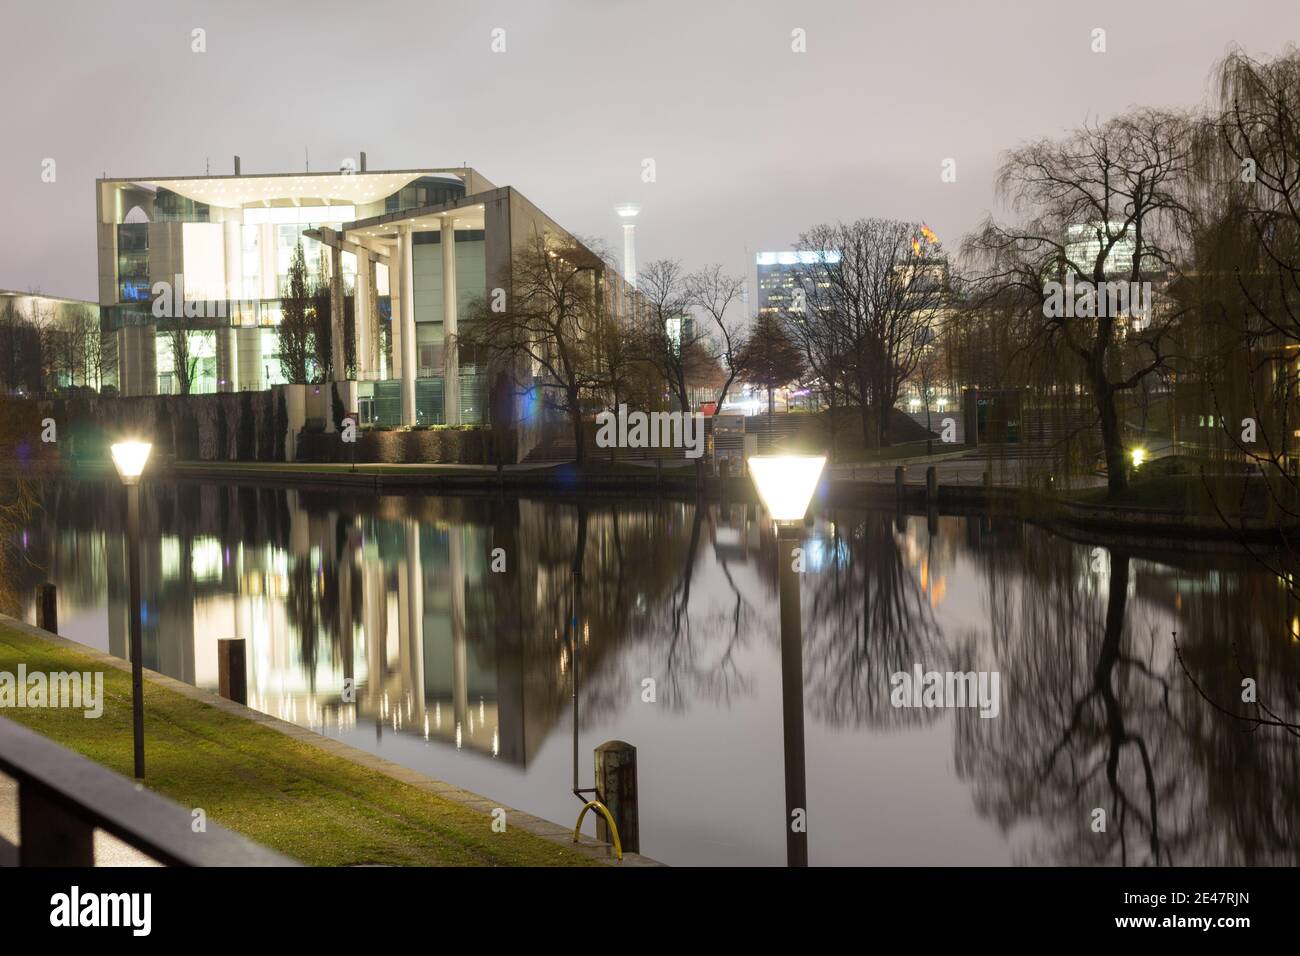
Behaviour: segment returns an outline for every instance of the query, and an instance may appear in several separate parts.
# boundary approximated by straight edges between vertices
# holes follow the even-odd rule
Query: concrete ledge
[[[562,844],[595,861],[615,866],[638,867],[666,865],[640,854],[626,853],[620,865],[611,846],[583,836],[578,844],[572,843],[572,830],[515,809],[349,745],[247,707],[146,668],[143,674],[149,681],[190,699],[209,705],[226,713],[261,725],[302,743],[489,816],[497,806],[507,811],[508,825],[521,829],[549,842]],[[1,614],[0,624],[55,645],[81,654],[107,667],[130,672],[130,662]],[[575,801],[575,821],[578,808]]]

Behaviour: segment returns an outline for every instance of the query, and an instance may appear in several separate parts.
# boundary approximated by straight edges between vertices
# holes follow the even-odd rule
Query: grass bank
[[[490,816],[312,747],[278,732],[145,680],[146,785],[186,807],[203,808],[210,819],[303,863],[322,866],[372,864],[423,866],[552,866],[595,865],[579,853],[518,828],[492,833]],[[79,709],[8,708],[1,714],[121,774],[132,775],[131,675],[84,655],[0,624],[0,671],[16,672],[20,662],[30,671],[103,671],[105,703],[102,717],[88,720]]]

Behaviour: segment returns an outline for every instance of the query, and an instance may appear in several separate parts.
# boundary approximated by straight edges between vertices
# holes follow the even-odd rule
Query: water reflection
[[[750,505],[699,507],[685,502],[346,496],[242,487],[153,483],[143,489],[145,665],[205,688],[217,687],[216,639],[247,640],[251,705],[561,823],[573,822],[574,651],[578,656],[578,781],[589,786],[592,748],[606,739],[629,739],[640,753],[642,849],[671,863],[782,864],[786,855],[781,653],[775,532]],[[1241,702],[1242,674],[1256,678],[1260,702],[1294,718],[1300,663],[1288,590],[1247,560],[1107,552],[1007,520],[914,517],[845,509],[824,513],[804,537],[802,680],[810,863],[961,863],[1212,864],[1297,862],[1300,797],[1296,737],[1246,721],[1260,712]],[[43,512],[26,532],[27,556],[60,586],[61,618],[69,635],[125,656],[127,636],[120,489],[69,481],[42,487]],[[986,720],[970,709],[894,708],[889,675],[919,665],[928,670],[998,670],[1003,694],[1000,717]],[[12,572],[28,592],[46,574],[18,565]]]

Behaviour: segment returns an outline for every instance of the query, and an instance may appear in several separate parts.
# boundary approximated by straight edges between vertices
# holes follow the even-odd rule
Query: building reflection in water
[[[1190,688],[1183,666],[1213,701],[1236,713],[1242,672],[1257,676],[1260,700],[1286,714],[1300,680],[1299,610],[1286,583],[1252,563],[1213,556],[1118,553],[1013,521],[901,515],[844,509],[825,512],[804,537],[802,684],[808,764],[809,855],[813,862],[1295,863],[1300,857],[1300,759],[1291,736],[1222,715]],[[571,662],[565,639],[579,516],[577,501],[344,495],[154,482],[142,489],[145,665],[199,686],[216,689],[218,637],[247,640],[250,705],[322,731],[464,756],[472,763],[533,772],[523,808],[559,819],[570,815]],[[668,862],[781,862],[785,847],[781,783],[781,663],[773,532],[751,504],[702,508],[680,501],[588,502],[581,627],[581,777],[589,779],[590,746],[616,735],[639,746],[643,775],[642,845]],[[115,485],[62,481],[42,486],[43,510],[24,537],[31,565],[11,572],[24,593],[48,577],[56,582],[69,635],[126,657],[125,556]],[[935,670],[998,669],[1004,694],[1002,716],[891,706],[889,676],[916,663]],[[700,792],[728,807],[727,818],[700,819]],[[1111,825],[1100,839],[1086,825],[1095,806],[1107,809]],[[640,702],[646,678],[658,688],[653,708]],[[437,772],[398,747],[393,758]],[[510,776],[487,780],[509,798]],[[937,792],[959,795],[936,810]],[[962,838],[925,843],[936,832]],[[564,745],[543,756],[548,738]]]

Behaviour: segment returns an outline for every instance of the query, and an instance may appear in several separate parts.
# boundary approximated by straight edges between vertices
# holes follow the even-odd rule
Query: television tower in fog
[[[616,207],[616,212],[623,221],[624,243],[623,272],[625,280],[634,287],[637,279],[637,273],[635,253],[635,219],[641,208],[635,204],[627,203]]]

